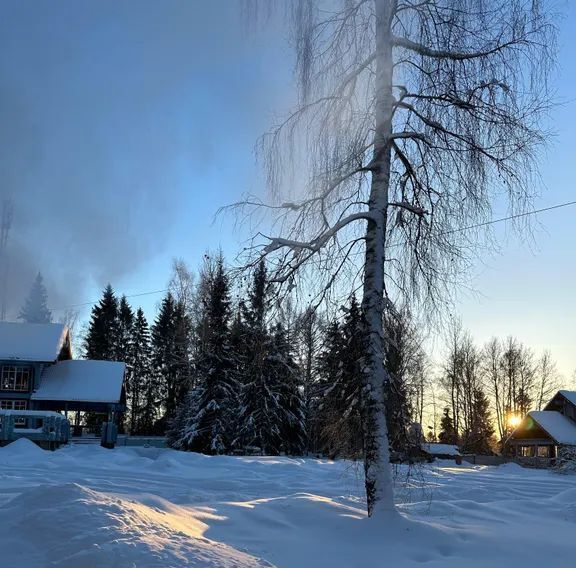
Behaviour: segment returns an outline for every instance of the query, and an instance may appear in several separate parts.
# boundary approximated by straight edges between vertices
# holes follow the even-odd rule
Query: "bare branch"
[[[475,59],[481,59],[499,52],[501,52],[520,43],[520,39],[513,39],[505,43],[499,44],[492,48],[468,53],[446,50],[433,49],[427,46],[403,37],[395,36],[391,39],[394,46],[409,50],[422,56],[437,59],[441,59],[459,61],[463,61]]]
[[[308,242],[298,241],[277,237],[273,238],[269,236],[270,242],[264,249],[264,254],[267,255],[282,248],[288,248],[294,250],[298,250],[305,249],[314,252],[321,250],[324,247],[328,240],[335,236],[337,233],[350,224],[358,220],[374,220],[374,215],[368,212],[362,212],[347,216],[332,227],[314,239]]]

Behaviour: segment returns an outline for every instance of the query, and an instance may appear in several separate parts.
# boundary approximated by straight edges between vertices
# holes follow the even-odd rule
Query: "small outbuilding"
[[[420,447],[428,459],[447,459],[460,460],[462,456],[459,449],[456,445],[436,443],[424,443]]]

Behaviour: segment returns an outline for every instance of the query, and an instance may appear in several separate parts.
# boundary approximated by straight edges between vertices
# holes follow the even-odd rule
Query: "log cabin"
[[[542,411],[530,411],[505,442],[505,453],[519,463],[536,467],[549,467],[564,459],[572,459],[576,454],[576,391],[559,390]]]

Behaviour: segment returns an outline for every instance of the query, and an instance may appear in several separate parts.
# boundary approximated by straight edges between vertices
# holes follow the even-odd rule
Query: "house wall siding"
[[[546,405],[545,410],[557,411],[573,421],[576,422],[576,406],[562,395],[561,393],[557,393],[550,402]]]

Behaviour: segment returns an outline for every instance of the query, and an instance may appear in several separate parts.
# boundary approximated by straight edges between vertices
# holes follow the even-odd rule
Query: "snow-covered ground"
[[[511,464],[495,468],[456,466],[448,461],[409,473],[401,468],[397,493],[402,517],[385,523],[365,519],[360,473],[351,463],[309,459],[212,457],[148,448],[124,448],[111,451],[95,446],[68,447],[52,453],[43,451],[24,439],[0,450],[0,566],[8,568],[63,567],[208,567],[363,568],[428,566],[433,567],[576,567],[576,477],[526,470]]]

